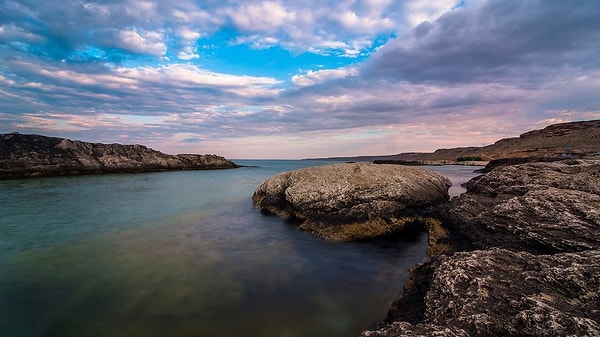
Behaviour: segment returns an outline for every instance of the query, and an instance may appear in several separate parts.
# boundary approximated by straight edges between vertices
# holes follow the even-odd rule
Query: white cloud
[[[249,36],[240,37],[235,40],[235,44],[245,44],[249,45],[253,49],[267,49],[276,45],[280,42],[277,38],[269,36],[264,36],[257,34]]]
[[[184,27],[179,30],[178,35],[185,40],[196,40],[202,37],[204,35],[188,27]]]
[[[289,11],[278,2],[267,1],[263,1],[259,3],[255,3],[245,4],[236,8],[232,8],[227,11],[234,24],[244,31],[255,32],[259,31],[266,32],[272,32],[284,25],[290,24],[295,21],[296,15],[294,12]]]
[[[358,73],[358,69],[354,67],[343,67],[345,68],[331,69],[326,69],[314,71],[309,71],[302,75],[296,75],[291,78],[292,84],[299,87],[315,85],[321,83],[332,80],[344,78],[351,76],[356,76]]]
[[[188,60],[197,59],[201,56],[197,53],[197,47],[194,45],[188,45],[184,47],[183,47],[178,54],[178,58],[182,60]]]
[[[376,34],[383,31],[392,31],[395,25],[393,20],[387,17],[381,18],[382,17],[360,16],[352,11],[346,11],[341,13],[332,13],[331,15],[332,19],[338,22],[343,29],[364,34]]]
[[[119,33],[120,40],[116,43],[121,47],[133,53],[148,54],[160,57],[164,56],[167,50],[167,46],[163,41],[164,36],[160,33],[152,31],[141,32],[141,33],[134,29],[132,30],[124,30]]]
[[[406,2],[405,6],[406,16],[406,20],[408,23],[408,28],[410,29],[425,21],[434,21],[444,13],[450,11],[457,5],[458,1],[438,0],[411,0]]]

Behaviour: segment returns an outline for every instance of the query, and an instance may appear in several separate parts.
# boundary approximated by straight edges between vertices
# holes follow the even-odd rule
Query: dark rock
[[[339,164],[308,168],[279,174],[262,183],[253,195],[254,204],[266,212],[276,214],[289,219],[300,221],[300,229],[311,231],[327,239],[334,241],[344,241],[369,238],[392,233],[417,225],[422,225],[428,221],[427,214],[428,208],[448,200],[448,189],[451,185],[449,179],[435,172],[416,168],[394,165],[380,165],[360,163]]]
[[[126,173],[173,170],[188,170],[234,168],[238,166],[234,163],[216,155],[196,155],[190,154],[168,155],[141,145],[128,145],[91,143],[60,138],[13,133],[0,135],[0,178],[13,178],[20,177],[70,175],[96,173]]]
[[[426,306],[425,321],[434,325],[455,326],[467,331],[473,336],[507,335],[532,336],[555,336],[559,335],[596,336],[600,335],[600,277],[600,251],[592,250],[583,252],[536,256],[525,252],[513,252],[503,249],[495,248],[489,250],[458,253],[451,257],[443,258],[438,261],[430,288],[425,299]]]
[[[445,327],[428,324],[413,324],[406,322],[394,322],[378,330],[374,331],[366,331],[361,334],[361,337],[386,337],[390,336],[399,337],[423,337],[428,336],[451,337],[469,337],[469,334],[464,330],[454,327],[445,326]]]
[[[411,279],[405,286],[403,297],[394,302],[386,320],[377,331],[363,332],[363,336],[408,336],[600,336],[600,224],[600,162],[595,160],[564,160],[557,162],[540,162],[496,167],[491,172],[468,181],[466,193],[439,208],[440,214],[454,246],[452,255],[439,254],[411,269]]]
[[[484,173],[491,172],[495,167],[514,165],[527,163],[538,162],[552,162],[557,161],[564,160],[564,158],[558,157],[511,157],[507,158],[501,158],[492,160],[487,163],[484,168],[478,170],[475,172]]]
[[[539,253],[575,252],[600,247],[600,161],[592,160],[569,160],[556,162],[541,162],[499,167],[484,175],[476,177],[467,183],[467,192],[441,208],[446,223],[454,224],[454,232],[464,239],[465,249],[484,249],[490,247],[501,247],[512,250]]]
[[[375,332],[366,332],[361,336],[408,336],[414,333],[424,336],[440,336],[446,333],[464,336],[600,336],[600,277],[600,251],[594,250],[576,253],[567,253],[552,255],[535,255],[524,252],[514,252],[498,248],[488,250],[456,253],[452,256],[441,257],[430,263],[429,269],[434,271],[424,302],[425,309],[423,322],[402,324],[398,321],[386,324]]]

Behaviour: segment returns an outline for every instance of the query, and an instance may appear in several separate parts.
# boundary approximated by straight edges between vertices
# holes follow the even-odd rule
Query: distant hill
[[[142,145],[129,145],[92,143],[38,135],[14,133],[0,134],[0,178],[12,178],[21,177],[71,175],[101,173],[126,173],[177,170],[193,170],[234,168],[238,166],[234,163],[220,156],[210,154],[206,155],[189,154],[169,155],[146,147]]]
[[[402,161],[418,163],[445,163],[467,161],[488,161],[503,158],[517,158],[542,157],[546,158],[570,156],[579,158],[586,157],[597,157],[600,152],[600,120],[585,121],[564,123],[550,125],[543,129],[526,132],[518,137],[501,139],[493,144],[481,147],[462,147],[446,149],[439,149],[431,153],[402,153],[393,155],[322,158],[349,161]]]

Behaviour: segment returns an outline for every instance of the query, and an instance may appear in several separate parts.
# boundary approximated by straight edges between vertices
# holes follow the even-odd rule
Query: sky
[[[215,153],[232,159],[255,158],[293,159],[319,157],[393,154],[461,146],[481,146],[555,123],[600,118],[600,0],[519,0],[301,0],[244,1],[228,0],[56,0],[0,0],[0,132],[33,133],[93,142],[140,144],[168,153]]]

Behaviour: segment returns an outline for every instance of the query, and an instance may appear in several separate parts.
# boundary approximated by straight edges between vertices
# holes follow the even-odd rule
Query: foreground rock
[[[428,221],[428,207],[435,206],[448,200],[448,189],[451,185],[449,179],[437,173],[421,169],[394,165],[379,165],[359,163],[347,163],[308,168],[279,174],[262,183],[253,195],[254,204],[265,212],[276,214],[288,219],[300,221],[300,229],[311,231],[329,240],[342,241],[370,238],[399,231],[418,224],[422,225]]]
[[[362,337],[407,336],[600,336],[600,251],[594,250],[577,253],[567,253],[552,255],[535,255],[524,252],[514,252],[498,248],[488,250],[465,252],[439,258],[429,267],[434,271],[424,299],[423,318],[420,322],[409,322],[395,321],[376,331],[364,332]],[[407,312],[415,308],[404,308]]]
[[[576,252],[600,247],[600,160],[565,160],[557,162],[541,162],[499,167],[484,175],[475,178],[467,183],[467,192],[443,207],[442,212],[446,217],[446,222],[454,224],[456,232],[466,240],[465,244],[476,249],[496,247],[540,253]]]
[[[364,332],[363,336],[600,336],[600,224],[600,162],[593,160],[566,160],[558,162],[529,163],[497,167],[485,175],[472,179],[467,185],[467,193],[442,206],[440,212],[453,248],[444,250],[454,255],[439,255],[411,269],[411,281],[405,285],[404,296],[395,302],[388,315],[388,319],[379,330]]]
[[[13,133],[0,135],[0,178],[13,178],[20,177],[70,175],[96,173],[126,173],[173,170],[190,170],[236,168],[236,164],[222,157],[214,155],[198,155],[190,154],[168,155],[141,145],[129,145],[90,143],[59,138]]]

